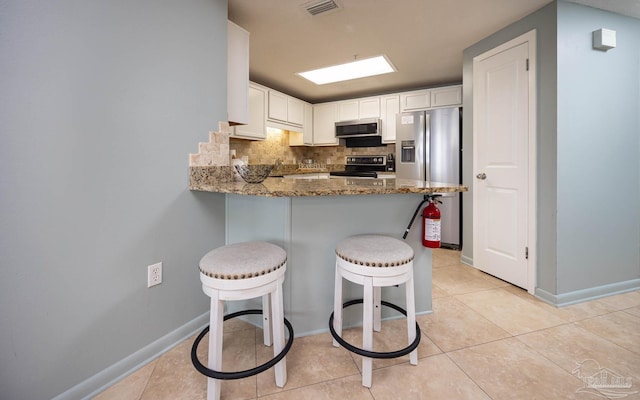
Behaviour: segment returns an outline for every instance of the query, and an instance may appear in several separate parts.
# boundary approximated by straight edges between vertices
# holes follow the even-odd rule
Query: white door
[[[528,66],[536,65],[531,61],[535,54],[535,32],[532,37],[525,35],[475,58],[473,65],[473,118],[474,140],[473,223],[473,262],[475,267],[499,278],[533,292],[535,285],[535,264],[531,258],[534,250],[532,230],[535,213],[534,195],[535,171],[535,75]]]

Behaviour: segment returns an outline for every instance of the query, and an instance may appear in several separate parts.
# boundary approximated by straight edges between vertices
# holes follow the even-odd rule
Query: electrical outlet
[[[162,262],[154,264],[148,266],[148,287],[151,287],[159,284],[162,283]]]

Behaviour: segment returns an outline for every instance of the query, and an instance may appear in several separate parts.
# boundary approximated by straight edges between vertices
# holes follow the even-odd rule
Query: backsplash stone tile
[[[288,131],[271,131],[267,133],[267,139],[263,141],[253,141],[230,138],[229,143],[230,150],[236,150],[236,157],[240,158],[247,156],[250,164],[269,164],[274,163],[276,159],[280,159],[286,164],[297,164],[306,159],[312,159],[315,163],[345,165],[345,156],[354,155],[385,155],[389,153],[395,153],[395,144],[391,144],[386,146],[361,148],[347,148],[343,146],[320,146],[316,147],[298,146],[289,146],[289,135]]]
[[[310,159],[319,164],[327,164],[328,169],[334,170],[336,166],[344,166],[346,156],[355,155],[384,155],[395,152],[395,144],[378,147],[354,148],[347,148],[343,146],[325,146],[319,147],[289,146],[289,131],[269,130],[267,134],[267,140],[255,141],[234,138],[230,137],[231,129],[227,122],[220,122],[217,132],[209,132],[209,142],[198,144],[198,153],[189,155],[189,167],[230,166],[230,151],[235,149],[237,158],[247,157],[250,164],[273,164],[278,159],[282,160],[285,165],[297,166],[302,160]]]
[[[289,141],[288,132],[278,130],[277,132],[271,131],[267,131],[267,140],[257,141],[247,140],[232,138],[229,139],[229,144],[230,150],[236,150],[236,158],[248,157],[249,164],[273,164],[278,159],[282,160],[285,164],[294,164],[300,161],[304,158],[304,149],[300,147],[289,147]]]
[[[227,122],[219,122],[218,132],[209,132],[209,141],[199,143],[198,148],[198,153],[193,154],[189,154],[189,167],[206,166],[229,166],[229,138],[230,128]]]

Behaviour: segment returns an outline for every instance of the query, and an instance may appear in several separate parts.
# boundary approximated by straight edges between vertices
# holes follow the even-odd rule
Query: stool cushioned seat
[[[404,242],[394,238],[380,235],[359,235],[347,238],[338,243],[336,247],[336,255],[340,258],[351,263],[365,266],[376,267],[393,267],[406,264],[412,261],[414,257],[413,248]]]
[[[254,241],[226,245],[210,251],[200,260],[199,267],[203,291],[210,297],[210,324],[199,334],[192,347],[192,361],[197,370],[207,376],[207,400],[220,400],[221,380],[246,378],[265,371],[274,366],[276,387],[284,387],[287,380],[286,355],[291,347],[294,336],[293,328],[284,316],[283,297],[282,289],[287,267],[287,255],[284,249],[271,243]],[[261,314],[264,342],[267,347],[273,345],[274,358],[267,362],[251,369],[235,372],[222,372],[223,328],[224,320],[248,314]],[[224,301],[249,300],[258,297],[262,297],[262,310],[248,310],[240,311],[224,316]],[[209,333],[208,366],[204,366],[197,358],[197,347],[207,332]],[[289,332],[289,337],[285,345],[285,324]]]
[[[286,252],[281,248],[268,242],[243,242],[229,245],[215,249],[206,254],[201,260],[199,266],[200,272],[209,277],[217,279],[225,279],[229,280],[246,279],[267,274],[280,268],[286,264],[287,259]]]
[[[330,331],[334,339],[333,344],[337,347],[341,344],[348,350],[362,356],[362,385],[370,388],[372,384],[372,358],[393,358],[409,354],[410,364],[417,365],[417,348],[420,342],[420,329],[415,320],[413,269],[414,252],[411,246],[400,240],[389,236],[372,234],[365,234],[348,237],[342,240],[336,245],[336,258],[334,304],[334,310],[329,319]],[[406,315],[408,346],[400,350],[388,352],[373,352],[373,331],[381,331],[381,309],[383,305],[393,308]],[[359,303],[363,303],[362,348],[354,346],[342,339],[343,308]],[[398,306],[381,300],[381,287],[397,286],[405,283],[406,311]],[[343,279],[363,286],[363,298],[359,300],[351,300],[343,303],[343,292],[342,283]]]

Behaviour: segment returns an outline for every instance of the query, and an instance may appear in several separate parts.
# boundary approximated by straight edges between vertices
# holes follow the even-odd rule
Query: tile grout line
[[[482,391],[489,399],[494,400],[494,398],[474,379],[461,367],[449,354],[449,352],[443,354],[447,355],[446,356],[462,373]]]
[[[626,347],[612,341],[607,337],[603,336],[599,333],[587,328],[576,325],[577,328],[582,329],[610,343],[615,346],[619,347],[632,353],[636,354],[640,356],[640,352],[634,349],[630,349]],[[623,310],[617,310],[605,314],[591,317],[583,319],[578,321],[573,322],[580,322],[598,318],[617,313],[623,313],[631,316],[637,318],[633,315],[627,313]]]
[[[158,364],[161,358],[164,357],[164,354],[152,361],[154,364],[153,368],[146,381],[142,391],[140,393],[137,399],[138,400],[142,400],[143,397],[149,385],[154,374]]]

